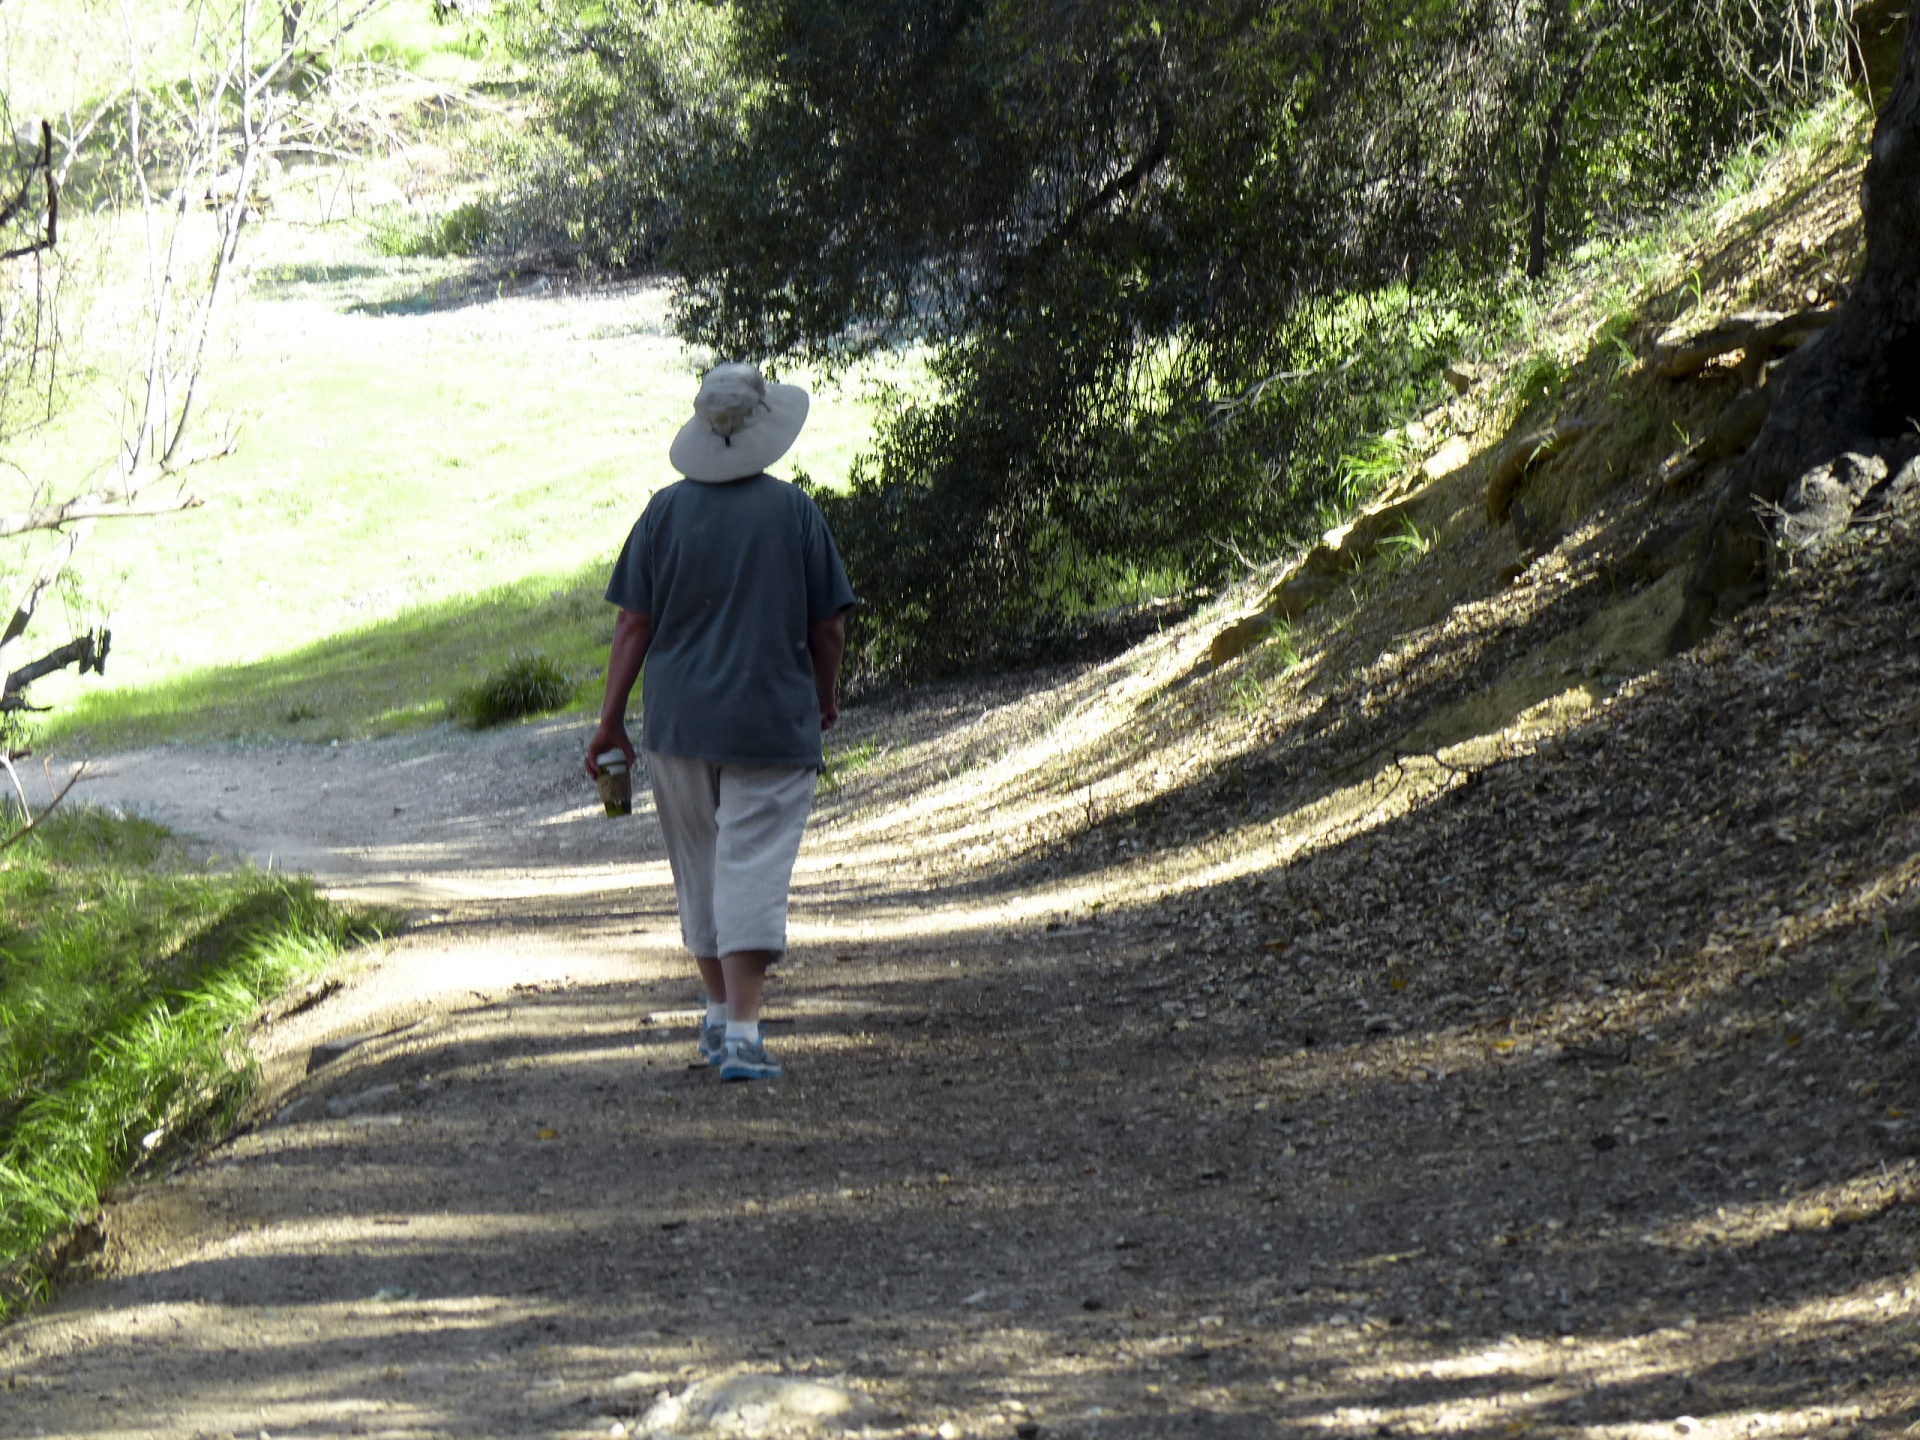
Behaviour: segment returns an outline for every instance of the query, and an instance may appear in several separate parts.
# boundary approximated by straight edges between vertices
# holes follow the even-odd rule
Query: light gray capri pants
[[[672,871],[684,945],[697,957],[711,958],[743,951],[785,952],[789,884],[817,784],[812,768],[722,764],[646,751],[658,816]]]

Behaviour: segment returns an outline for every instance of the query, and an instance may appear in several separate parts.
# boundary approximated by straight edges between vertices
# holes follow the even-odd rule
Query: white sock
[[[710,1027],[727,1023],[727,1004],[723,1001],[707,1000],[705,1006],[705,1026]]]
[[[726,1038],[729,1042],[739,1040],[756,1043],[761,1040],[759,1021],[738,1021],[728,1020],[726,1024]]]

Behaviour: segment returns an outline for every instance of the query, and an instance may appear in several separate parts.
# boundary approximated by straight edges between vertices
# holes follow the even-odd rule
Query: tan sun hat
[[[724,363],[707,372],[694,403],[695,415],[677,433],[670,450],[670,464],[689,480],[718,483],[756,475],[787,452],[803,428],[809,409],[809,395],[798,386],[766,382],[757,367],[748,363]]]

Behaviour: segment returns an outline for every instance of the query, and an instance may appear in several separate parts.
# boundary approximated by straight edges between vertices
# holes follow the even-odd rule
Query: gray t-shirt
[[[617,560],[604,598],[621,608],[651,617],[652,639],[644,667],[642,748],[714,763],[822,768],[820,714],[807,642],[807,627],[857,603],[823,515],[813,501],[793,485],[764,473],[719,485],[683,480],[654,493]]]

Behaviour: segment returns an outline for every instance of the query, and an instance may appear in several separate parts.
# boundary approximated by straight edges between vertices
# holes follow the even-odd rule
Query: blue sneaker
[[[711,1066],[718,1066],[723,1062],[725,1047],[725,1021],[709,1023],[703,1016],[700,1022],[698,1049],[699,1059]]]
[[[720,1079],[725,1081],[777,1080],[783,1073],[782,1068],[768,1057],[763,1040],[726,1040],[719,1070]]]

